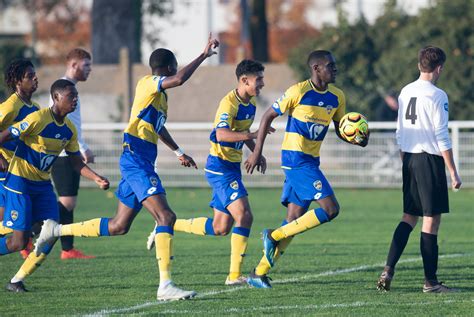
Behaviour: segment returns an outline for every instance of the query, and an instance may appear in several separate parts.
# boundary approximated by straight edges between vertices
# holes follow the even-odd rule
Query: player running
[[[248,285],[259,288],[271,288],[267,273],[289,245],[294,236],[332,220],[339,214],[339,206],[332,188],[325,176],[319,168],[320,162],[320,148],[328,130],[329,125],[333,120],[337,136],[347,142],[339,133],[339,122],[345,113],[346,103],[344,93],[333,85],[337,72],[335,59],[330,52],[322,50],[312,51],[308,58],[307,64],[311,72],[311,78],[290,87],[265,113],[261,121],[255,148],[253,152],[245,163],[247,172],[251,174],[260,161],[266,136],[265,132],[276,117],[288,112],[288,121],[282,147],[282,168],[285,174],[285,180],[281,200],[282,204],[287,208],[287,216],[280,227],[273,230],[267,229],[263,231],[264,255],[258,265],[250,275],[248,279]],[[353,143],[364,147],[368,144],[368,135],[361,139],[361,143]],[[308,210],[312,201],[317,201],[320,207]]]

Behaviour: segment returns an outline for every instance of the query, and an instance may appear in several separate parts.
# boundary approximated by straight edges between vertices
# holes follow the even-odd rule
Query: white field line
[[[386,263],[378,263],[376,264],[359,266],[345,269],[333,270],[328,271],[316,274],[310,274],[288,279],[280,280],[274,282],[271,284],[278,284],[291,283],[304,280],[315,279],[322,277],[337,275],[355,272],[362,271],[374,268],[382,268]],[[106,316],[112,314],[121,314],[136,311],[144,308],[168,304],[174,302],[154,301],[150,301],[142,304],[121,308],[106,309],[88,314],[82,316],[93,317]],[[200,293],[195,298],[211,297],[210,296],[233,292],[249,288],[246,286],[242,286],[238,287],[234,287],[222,290],[216,290]],[[440,259],[470,256],[472,254],[448,254],[439,256]],[[408,263],[421,261],[421,257],[410,258],[401,260],[397,263]],[[357,303],[345,304],[346,305],[353,305]],[[320,307],[325,305],[313,305]],[[226,311],[230,311],[230,309],[226,309]]]

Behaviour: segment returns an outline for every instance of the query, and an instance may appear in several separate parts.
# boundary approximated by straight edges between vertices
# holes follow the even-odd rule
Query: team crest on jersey
[[[231,200],[235,200],[238,194],[238,192],[235,192],[231,194],[230,199]]]
[[[447,111],[449,110],[449,106],[448,103],[445,103],[444,106],[444,110]]]
[[[223,121],[224,121],[228,120],[229,116],[229,114],[227,113],[222,113],[220,116],[220,120]]]
[[[20,124],[20,130],[23,131],[24,131],[28,128],[29,124],[26,122],[24,122]]]
[[[239,186],[237,181],[232,181],[234,182],[230,183],[230,187],[235,190],[236,190],[240,187]]]
[[[12,210],[11,213],[11,218],[14,222],[15,221],[18,219],[18,211],[14,210]]]
[[[318,180],[314,182],[313,185],[316,190],[321,191],[323,186],[322,187],[322,182],[319,180]]]
[[[327,105],[326,108],[327,113],[330,114],[334,107],[331,105]]]
[[[153,176],[149,178],[150,182],[152,185],[153,186],[157,186],[158,182],[158,179],[155,177]]]

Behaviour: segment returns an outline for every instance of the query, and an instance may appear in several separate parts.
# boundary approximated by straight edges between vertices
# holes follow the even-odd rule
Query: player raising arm
[[[281,166],[285,174],[281,203],[287,208],[287,216],[281,227],[273,230],[266,229],[263,233],[264,245],[264,255],[257,267],[248,278],[249,285],[259,288],[271,288],[267,274],[270,269],[288,246],[294,236],[334,219],[339,214],[339,205],[330,184],[319,168],[320,161],[319,154],[321,145],[328,130],[329,125],[333,120],[337,135],[344,140],[339,132],[339,122],[345,113],[345,97],[343,92],[331,84],[335,81],[337,71],[335,59],[330,52],[322,50],[316,50],[309,55],[307,63],[311,73],[311,78],[294,85],[266,111],[261,121],[255,148],[253,152],[245,163],[247,172],[251,173],[261,160],[263,147],[267,131],[272,121],[278,116],[288,112],[288,121],[282,147]],[[308,210],[310,205],[314,200],[319,204],[319,208]],[[360,147],[367,145],[368,138],[361,139]]]
[[[0,256],[24,249],[30,236],[32,223],[48,219],[58,221],[59,213],[55,195],[50,178],[50,170],[52,165],[62,151],[66,150],[73,166],[81,175],[95,182],[100,188],[106,189],[110,186],[107,179],[97,174],[83,163],[80,154],[75,127],[66,115],[74,110],[77,102],[77,91],[73,83],[63,79],[55,81],[51,88],[51,93],[54,103],[52,107],[39,110],[29,115],[23,120],[15,124],[8,129],[0,133],[0,145],[11,139],[17,139],[18,143],[15,155],[11,160],[4,184],[5,190],[5,215],[4,224],[8,227],[13,229],[13,235],[8,238],[0,238]],[[15,292],[26,292],[23,282],[24,278],[32,273],[39,267],[51,250],[57,239],[51,239],[36,253],[30,253],[18,272],[7,285],[7,290]]]
[[[46,221],[36,244],[36,252],[40,252],[48,243],[51,238],[62,236],[71,236],[92,237],[122,235],[126,234],[136,216],[143,206],[149,211],[157,223],[155,239],[156,251],[156,258],[158,263],[160,282],[157,292],[157,300],[172,300],[192,298],[197,294],[193,291],[185,291],[175,286],[171,279],[171,269],[173,230],[176,216],[168,204],[164,189],[154,167],[157,154],[157,142],[159,137],[169,147],[179,155],[179,160],[183,166],[197,167],[192,158],[184,154],[173,140],[164,126],[167,118],[167,111],[168,107],[166,90],[183,84],[193,73],[204,60],[217,53],[213,50],[220,43],[209,36],[208,42],[203,52],[194,60],[177,72],[177,61],[174,54],[169,50],[161,48],[152,52],[149,62],[152,74],[141,78],[137,84],[129,122],[123,137],[123,151],[120,158],[120,168],[122,176],[116,195],[119,200],[116,215],[112,218],[98,218],[83,222],[66,225],[60,225],[53,221]]]

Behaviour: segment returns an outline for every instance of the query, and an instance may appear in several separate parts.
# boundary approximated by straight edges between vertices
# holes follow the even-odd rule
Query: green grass
[[[392,292],[383,294],[376,292],[374,286],[386,256],[393,231],[401,216],[401,192],[397,190],[335,190],[341,206],[341,213],[335,221],[298,236],[270,274],[274,281],[272,290],[251,289],[246,287],[230,288],[224,285],[229,263],[230,237],[200,237],[179,233],[175,233],[173,272],[174,281],[184,288],[197,290],[201,296],[191,301],[159,303],[155,300],[158,276],[154,252],[146,251],[145,242],[154,222],[146,210],[141,211],[128,235],[119,237],[89,238],[76,238],[76,246],[88,253],[97,255],[97,259],[60,261],[58,244],[40,269],[25,281],[31,292],[24,294],[13,294],[0,290],[0,316],[25,315],[81,315],[94,313],[156,315],[275,315],[430,316],[471,315],[474,302],[474,260],[472,196],[474,191],[463,190],[450,196],[451,213],[443,218],[439,241],[440,252],[439,277],[448,284],[463,289],[459,294],[422,294],[423,277],[422,263],[419,254],[419,224],[413,233],[397,270]],[[255,221],[243,270],[248,273],[261,257],[260,231],[266,227],[273,227],[281,222],[286,212],[279,203],[280,190],[275,189],[250,189],[250,198]],[[210,215],[208,204],[210,191],[206,189],[168,189],[168,201],[179,217]],[[81,190],[76,220],[113,216],[117,202],[109,193],[93,190]],[[23,262],[18,254],[0,257],[0,281],[7,282]]]

